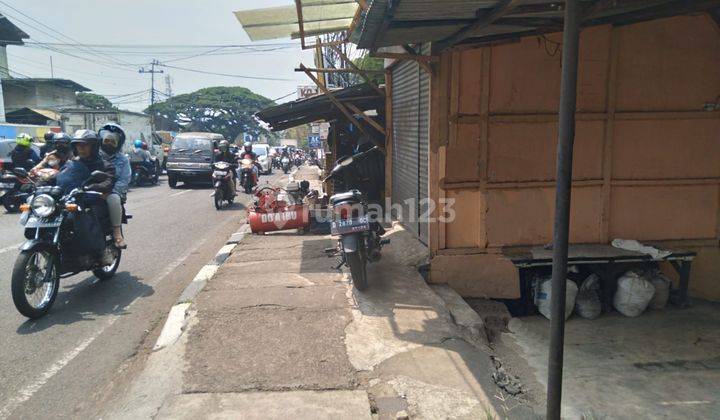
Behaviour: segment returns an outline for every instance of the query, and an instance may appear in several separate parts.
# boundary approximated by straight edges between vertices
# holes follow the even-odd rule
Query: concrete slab
[[[296,245],[288,246],[284,243],[278,243],[277,247],[269,249],[264,247],[246,247],[244,242],[236,251],[231,262],[260,261],[269,260],[283,260],[291,258],[313,259],[314,258],[327,258],[324,250],[327,248],[334,248],[336,244],[335,240],[321,238],[315,239],[311,237],[304,242],[301,242]],[[255,243],[248,243],[249,246],[255,245]]]
[[[324,392],[308,391],[292,391],[288,392],[258,392],[234,394],[186,394],[174,397],[161,409],[156,418],[161,419],[185,419],[192,420],[201,418],[262,420],[269,419],[285,420],[290,419],[300,420],[333,419],[370,419],[371,417],[367,396],[364,391],[328,391]]]
[[[595,320],[586,320],[575,317],[569,319],[566,328],[563,398],[563,417],[570,418],[582,417],[625,419],[650,418],[717,418],[720,411],[720,303],[697,302],[693,308],[682,310],[650,311],[636,318],[628,318],[616,313],[606,314]],[[516,346],[529,367],[521,379],[536,380],[545,386],[547,377],[548,321],[538,316],[511,320],[512,334],[503,334],[501,339]]]
[[[237,312],[256,307],[271,307],[317,309],[339,309],[347,307],[346,288],[340,284],[332,286],[316,286],[308,288],[293,288],[279,287],[252,289],[208,290],[197,298],[197,311],[216,312],[224,313]]]
[[[217,275],[207,286],[206,290],[217,290],[240,289],[274,287],[281,287],[294,288],[341,284],[346,282],[346,277],[342,272],[324,273],[239,273],[232,270],[225,270],[221,269]]]
[[[492,365],[487,355],[468,343],[457,339],[451,339],[441,343],[414,349],[397,355],[385,361],[376,367],[372,376],[392,386],[398,394],[404,396],[408,404],[408,411],[412,418],[497,418],[498,414],[492,404],[500,393],[494,385],[491,376],[493,370]],[[504,418],[514,413],[506,412],[499,417]],[[489,395],[488,390],[496,391]]]
[[[288,310],[265,307],[229,313],[199,312],[197,325],[188,332],[187,368],[184,378],[184,391],[193,393],[214,392],[236,392],[252,390],[294,390],[351,389],[356,386],[355,372],[347,357],[343,340],[343,331],[350,318],[348,309],[317,310],[297,309]]]
[[[278,274],[287,273],[338,273],[333,268],[336,260],[325,257],[313,258],[303,258],[263,260],[242,261],[240,262],[231,257],[225,265],[226,267],[236,269],[239,275],[250,275],[268,273],[274,273]]]
[[[432,290],[441,297],[452,317],[455,324],[465,331],[468,340],[473,340],[479,344],[487,346],[488,342],[487,334],[485,330],[485,323],[478,313],[473,310],[458,293],[445,284],[438,284],[436,285],[431,285]]]

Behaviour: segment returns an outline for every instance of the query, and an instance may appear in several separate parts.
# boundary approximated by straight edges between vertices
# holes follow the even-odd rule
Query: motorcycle
[[[324,181],[340,178],[347,191],[335,194],[330,198],[329,202],[332,207],[331,235],[339,237],[336,248],[325,249],[326,253],[331,257],[340,254],[342,258],[336,269],[344,265],[349,267],[353,284],[356,289],[360,291],[367,289],[368,285],[366,267],[368,262],[376,262],[380,260],[382,247],[391,241],[382,238],[386,230],[376,221],[371,221],[368,215],[368,204],[362,191],[358,189],[361,184],[361,179],[352,170],[352,165],[379,148],[375,147],[364,152],[338,160],[335,167]]]
[[[157,165],[154,165],[155,170],[151,171],[147,168],[143,162],[135,161],[131,162],[131,166],[132,174],[130,184],[132,186],[138,186],[138,187],[149,184],[156,185],[159,181],[159,172],[157,169]]]
[[[214,190],[213,196],[216,209],[219,210],[222,208],[223,202],[227,202],[229,206],[233,203],[235,196],[234,180],[233,178],[232,165],[226,162],[221,161],[213,164],[214,171],[212,175]]]
[[[23,168],[17,168],[10,171],[5,171],[0,176],[0,201],[8,213],[14,213],[19,211],[19,208],[32,194],[35,188],[35,184],[30,177],[27,171]]]
[[[20,207],[24,214],[21,219],[27,240],[21,247],[12,272],[11,287],[13,301],[18,311],[28,318],[35,319],[47,314],[55,300],[59,289],[59,280],[89,270],[102,281],[112,278],[119,267],[122,251],[115,246],[107,206],[100,192],[84,191],[83,186],[106,179],[110,175],[96,170],[82,186],[65,195],[59,186],[39,186],[28,202]],[[123,212],[123,224],[132,217]]]
[[[257,177],[255,171],[256,167],[252,159],[242,159],[240,163],[240,184],[243,188],[246,194],[252,194],[252,189],[256,186],[257,182]]]
[[[286,157],[282,157],[281,161],[282,167],[282,169],[285,174],[288,174],[291,169],[291,162],[290,158]]]

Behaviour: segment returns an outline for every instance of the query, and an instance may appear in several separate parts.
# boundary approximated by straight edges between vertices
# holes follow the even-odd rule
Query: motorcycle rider
[[[134,142],[134,146],[133,150],[130,155],[130,161],[134,163],[141,163],[145,167],[149,174],[154,174],[154,166],[152,163],[152,157],[150,153],[147,149],[147,145],[140,139],[136,139]],[[145,144],[145,147],[142,146]]]
[[[66,193],[76,188],[80,188],[85,181],[89,178],[94,171],[102,171],[111,176],[99,182],[86,185],[83,190],[102,193],[106,197],[113,192],[116,176],[114,165],[100,156],[100,146],[97,134],[91,130],[83,129],[75,132],[71,142],[71,146],[76,157],[68,162],[57,176],[57,184]],[[114,238],[116,245],[124,245],[121,229],[114,229]],[[111,212],[117,209],[110,209]]]
[[[54,140],[55,134],[53,131],[49,131],[44,134],[44,138],[45,144],[40,147],[40,158],[42,159],[50,152],[54,149]]]
[[[257,159],[258,155],[252,150],[252,142],[247,141],[243,144],[243,148],[240,152],[239,160],[248,159],[252,160],[254,166],[253,170],[254,184],[257,184],[258,180],[258,175],[261,169],[261,167]]]
[[[226,140],[221,140],[218,145],[218,153],[216,153],[214,158],[214,162],[225,162],[231,164],[232,180],[231,185],[233,194],[235,194],[236,187],[237,173],[237,155],[236,155],[230,151],[230,143]]]
[[[40,162],[40,159],[36,152],[31,148],[32,141],[32,137],[26,133],[21,133],[16,138],[16,146],[10,154],[10,156],[14,168],[23,168],[29,171],[38,163]]]
[[[99,136],[101,141],[101,149],[100,154],[103,159],[113,164],[116,172],[117,178],[112,191],[106,198],[108,205],[111,223],[113,227],[113,233],[116,247],[120,249],[126,249],[127,245],[124,240],[121,227],[122,225],[123,203],[125,202],[132,174],[130,162],[127,156],[122,152],[122,148],[126,139],[125,133],[121,126],[113,123],[109,123],[102,127],[99,132]]]
[[[61,170],[67,162],[73,157],[70,149],[70,145],[72,138],[68,134],[60,132],[62,133],[53,134],[53,139],[52,141],[53,147],[44,157],[39,164],[32,168],[30,174],[32,175],[43,169],[50,169]]]

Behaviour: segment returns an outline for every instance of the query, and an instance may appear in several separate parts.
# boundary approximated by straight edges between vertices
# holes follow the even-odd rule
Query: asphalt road
[[[128,212],[134,216],[124,231],[129,247],[124,253],[116,278],[100,284],[90,273],[81,274],[62,280],[58,296],[50,313],[39,321],[28,321],[16,311],[11,298],[10,277],[18,246],[23,240],[23,232],[16,215],[0,214],[0,343],[0,418],[38,418],[77,417],[86,410],[90,396],[113,380],[125,361],[133,356],[147,334],[163,323],[169,309],[198,271],[243,223],[248,196],[241,194],[237,203],[231,208],[216,212],[208,188],[168,189],[163,176],[159,186],[134,189],[129,195]],[[279,182],[284,176],[275,174],[269,177],[262,177],[261,181]]]

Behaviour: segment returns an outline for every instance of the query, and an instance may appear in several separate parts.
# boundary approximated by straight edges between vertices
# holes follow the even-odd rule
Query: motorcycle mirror
[[[12,171],[14,174],[24,178],[26,178],[28,177],[28,173],[26,169],[22,168],[14,168]]]

